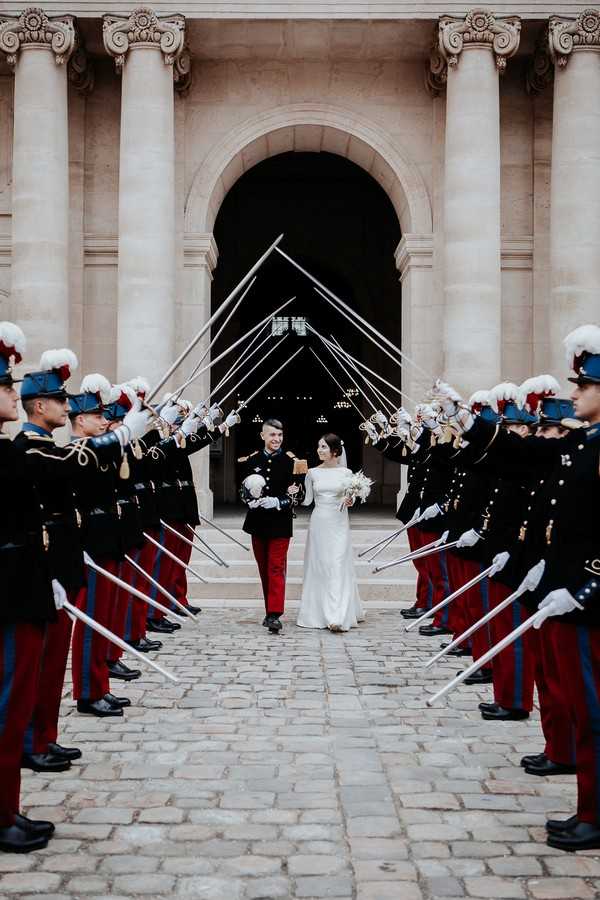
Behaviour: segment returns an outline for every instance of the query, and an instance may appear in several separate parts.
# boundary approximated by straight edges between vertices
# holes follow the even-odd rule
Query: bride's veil
[[[339,465],[346,468],[348,467],[347,460],[347,456],[344,442],[342,440],[342,452],[339,458]]]

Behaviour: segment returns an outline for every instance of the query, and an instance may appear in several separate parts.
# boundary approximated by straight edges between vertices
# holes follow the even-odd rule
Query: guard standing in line
[[[5,512],[0,523],[0,581],[4,598],[0,606],[0,680],[4,687],[0,694],[0,851],[22,853],[44,848],[54,833],[54,825],[49,822],[31,820],[20,814],[21,758],[25,733],[35,705],[46,626],[57,618],[48,562],[47,533],[44,526],[44,512],[28,472],[25,457],[2,430],[5,423],[18,420],[17,399],[11,368],[20,362],[25,351],[25,337],[19,327],[9,322],[0,322],[0,491]],[[60,771],[64,768],[57,763],[51,771]]]

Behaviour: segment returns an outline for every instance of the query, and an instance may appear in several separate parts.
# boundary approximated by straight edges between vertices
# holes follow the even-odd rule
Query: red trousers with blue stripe
[[[448,627],[453,633],[453,639],[459,636],[468,628],[470,623],[465,594],[462,594],[449,604],[448,613]],[[451,551],[447,551],[446,560],[451,594],[462,588],[465,582],[461,558]],[[457,645],[462,649],[470,649],[471,645],[470,640]]]
[[[561,626],[560,622],[552,618],[547,620],[539,631],[531,627],[527,634],[535,661],[535,682],[538,695],[542,728],[546,742],[544,752],[548,758],[554,762],[568,764],[575,764],[576,740],[574,717],[574,709],[570,695],[573,674],[571,670],[576,665],[572,647],[567,644],[561,647],[561,641],[574,637],[570,631],[564,631],[568,626]]]
[[[189,605],[187,596],[188,588],[187,570],[183,566],[175,565],[171,592],[180,603],[185,606]],[[190,563],[193,548],[187,542],[172,535],[175,539],[173,552],[186,564]],[[169,524],[189,540],[192,540],[192,535],[185,523],[181,522],[170,521]],[[173,611],[178,612],[177,608],[173,605]],[[171,605],[166,600],[166,606]]]
[[[167,554],[157,550],[152,573],[152,577],[164,588],[170,593],[174,594],[175,581],[179,571],[186,571],[179,564],[170,558]],[[163,547],[181,559],[179,551],[182,542],[179,537],[161,525],[157,539]],[[149,586],[148,593],[152,598],[157,600],[168,607],[172,604],[153,586]],[[165,614],[160,611],[150,607],[148,611],[148,619],[157,620],[165,618]]]
[[[567,705],[573,716],[575,732],[577,776],[577,816],[580,821],[600,825],[600,629],[586,628],[547,619],[540,630],[540,634],[550,625],[550,630],[547,634],[559,666],[559,673]]]
[[[20,809],[21,760],[26,731],[32,716],[36,700],[45,631],[45,626],[23,623],[0,626],[0,829],[13,824],[14,816]]]
[[[413,563],[417,572],[416,595],[415,606],[424,611],[432,608],[433,602],[433,586],[426,570],[425,562],[420,560],[415,560]],[[411,552],[419,549],[422,545],[422,534],[420,530],[414,527],[409,527],[407,531],[408,544]]]
[[[533,706],[533,697],[535,660],[527,633],[493,658],[492,666],[494,695],[494,701],[504,708],[532,711]],[[496,644],[520,625],[528,616],[527,611],[518,601],[514,601],[494,617],[489,624],[492,644]],[[512,593],[514,589],[491,579],[488,584],[490,608],[494,609]]]
[[[46,753],[49,742],[57,742],[59,713],[71,639],[72,621],[64,610],[58,610],[56,622],[48,624],[46,628],[40,663],[39,683],[34,710],[25,735],[24,748],[27,753]],[[75,597],[69,593],[68,598],[71,603],[75,602]]]
[[[149,605],[140,599],[132,597],[123,587],[117,589],[111,630],[125,641],[137,641],[146,636],[146,620],[148,616]],[[153,596],[151,592],[156,590],[130,563],[125,560],[119,566],[119,577],[128,584],[146,595]],[[153,576],[158,549],[147,540],[142,549],[131,549],[128,554],[144,571]],[[107,658],[114,663],[123,656],[123,651],[114,644],[109,644]],[[158,530],[148,530],[149,534],[158,541],[159,537]]]
[[[431,584],[432,594],[431,606],[435,606],[451,594],[447,566],[446,551],[439,551],[414,561],[417,571],[423,571]],[[422,529],[416,529],[419,534],[420,548],[438,539],[442,533],[426,531]],[[435,615],[433,619],[433,625],[448,628],[449,614],[449,607],[445,608]]]
[[[464,599],[463,608],[464,616],[468,626],[472,625],[490,611],[489,590],[489,579],[485,578],[477,584],[469,589],[462,595]],[[485,654],[491,647],[489,625],[486,624],[475,631],[470,638],[473,658],[475,661]],[[476,577],[488,566],[484,563],[463,558],[456,555],[459,570],[461,574],[461,584],[464,584]]]
[[[77,700],[98,700],[111,690],[106,662],[108,658],[110,641],[77,619],[73,630],[72,655],[73,698]],[[114,620],[114,608],[117,601],[117,586],[107,578],[88,568],[88,584],[79,591],[75,605],[83,612],[103,626],[110,628]],[[119,566],[117,560],[103,559],[96,562],[112,574],[116,576]]]

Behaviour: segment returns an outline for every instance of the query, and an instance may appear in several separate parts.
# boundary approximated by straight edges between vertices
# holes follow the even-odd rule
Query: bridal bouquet
[[[369,478],[361,470],[347,476],[342,483],[342,502],[340,506],[340,512],[344,507],[344,501],[349,500],[354,503],[357,498],[364,502],[370,494],[371,487],[374,482]]]

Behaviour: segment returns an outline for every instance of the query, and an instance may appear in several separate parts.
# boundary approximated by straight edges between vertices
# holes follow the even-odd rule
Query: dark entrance
[[[401,325],[401,291],[393,254],[400,239],[399,223],[391,202],[379,184],[360,167],[342,157],[327,153],[285,153],[258,164],[238,180],[223,202],[214,229],[219,255],[212,291],[213,311],[266,246],[281,232],[286,233],[281,247],[399,346]],[[355,470],[363,466],[376,481],[372,502],[393,503],[398,484],[397,466],[385,472],[381,455],[364,447],[357,412],[307,348],[244,410],[242,424],[233,430],[231,438],[211,450],[211,486],[216,504],[236,502],[235,458],[257,449],[261,420],[269,415],[282,419],[286,429],[286,446],[315,465],[317,439],[326,431],[338,432],[345,441],[349,466]],[[223,349],[293,294],[297,298],[285,311],[284,315],[304,317],[324,336],[334,335],[349,352],[400,387],[400,370],[313,290],[312,283],[276,253],[259,270],[257,281],[218,343]],[[270,375],[303,339],[290,336],[239,390],[243,400]],[[354,386],[315,339],[310,341],[346,392]],[[214,386],[233,360],[233,355],[213,370]],[[367,415],[372,411],[361,398],[354,398]],[[400,399],[386,388],[382,389],[395,401]]]

